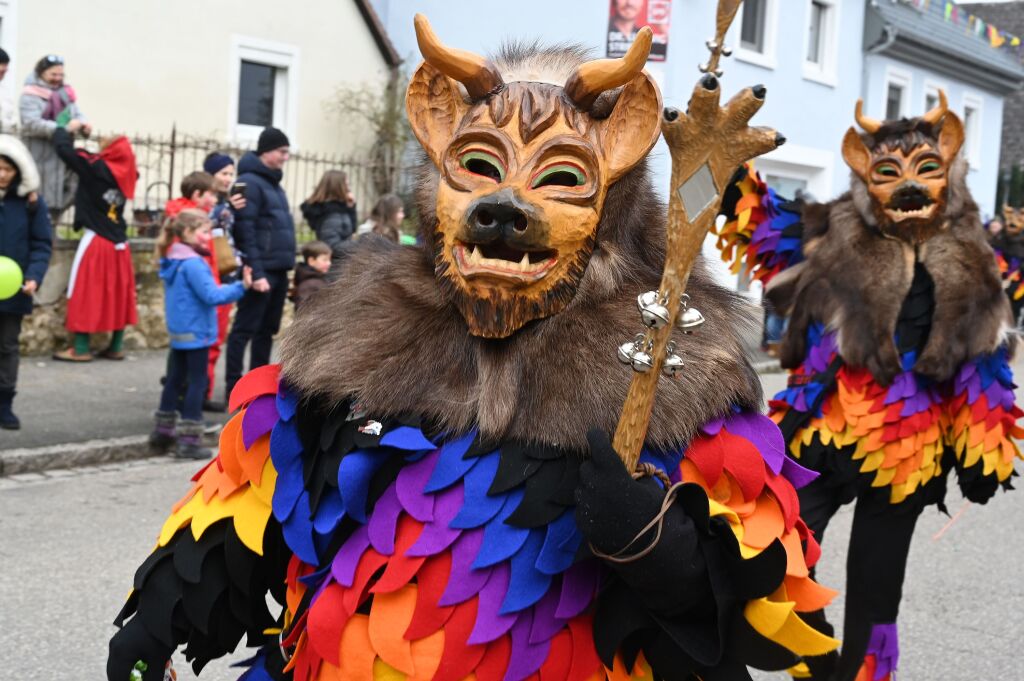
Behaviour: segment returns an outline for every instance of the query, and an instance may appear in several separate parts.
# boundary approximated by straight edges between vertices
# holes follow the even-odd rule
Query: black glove
[[[606,433],[592,429],[588,434],[591,457],[580,466],[580,482],[576,490],[576,521],[586,541],[598,552],[610,555],[623,551],[623,558],[639,554],[651,545],[657,535],[657,527],[637,536],[660,511],[667,491],[653,478],[634,480],[613,448]],[[635,561],[623,563],[608,561],[608,565],[638,594],[652,612],[671,614],[689,609],[707,596],[708,588],[705,560],[700,548],[697,528],[680,503],[673,503],[664,517],[660,539],[651,551]]]

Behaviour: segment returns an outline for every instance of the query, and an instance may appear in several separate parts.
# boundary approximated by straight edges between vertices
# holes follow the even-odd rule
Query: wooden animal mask
[[[410,82],[405,101],[412,129],[440,174],[436,200],[435,269],[440,285],[451,294],[473,335],[489,338],[506,338],[531,321],[557,314],[572,301],[596,243],[598,225],[608,187],[645,158],[659,135],[661,99],[657,86],[643,70],[651,44],[650,29],[643,29],[624,58],[581,62],[563,83],[544,82],[538,72],[521,72],[505,78],[491,61],[472,53],[443,46],[422,14],[415,16],[415,29],[424,60]],[[602,117],[591,113],[614,98],[610,113]]]
[[[945,93],[940,91],[938,105],[919,119],[883,122],[863,116],[863,100],[857,102],[856,119],[865,134],[859,134],[852,126],[847,132],[843,142],[843,156],[849,166],[865,184],[872,200],[873,213],[883,233],[915,243],[923,241],[942,228],[948,195],[950,170],[964,142],[964,127],[958,116],[949,110]]]
[[[1024,207],[1014,208],[1008,205],[1004,205],[1003,209],[1004,225],[1006,232],[1011,235],[1017,235],[1024,231]]]

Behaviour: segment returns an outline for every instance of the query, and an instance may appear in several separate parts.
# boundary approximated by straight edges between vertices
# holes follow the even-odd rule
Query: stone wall
[[[42,287],[36,296],[33,314],[24,318],[20,340],[22,356],[47,355],[69,344],[69,335],[64,326],[67,304],[66,291],[77,243],[72,241],[59,241],[55,245],[51,263]],[[131,246],[136,279],[138,324],[125,330],[125,350],[163,349],[168,346],[168,336],[165,323],[163,287],[158,274],[158,266],[154,258],[154,241],[150,239],[132,239]],[[109,334],[95,335],[91,342],[94,350],[102,350],[109,341]],[[293,307],[289,302],[286,306],[282,328],[286,327],[291,317]]]

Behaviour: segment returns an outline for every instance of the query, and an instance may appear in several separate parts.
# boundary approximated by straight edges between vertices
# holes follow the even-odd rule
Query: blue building
[[[967,11],[956,23],[945,18],[945,2],[931,1],[918,8],[913,4],[888,0],[874,0],[868,6],[865,22],[862,90],[867,114],[881,119],[914,115],[933,106],[939,89],[946,90],[950,106],[964,120],[966,137],[963,153],[969,164],[968,183],[983,213],[990,216],[994,213],[1003,126],[1004,100],[1024,86],[1024,69],[1014,52],[993,48],[986,37],[978,36],[969,22]]]
[[[944,2],[927,2],[921,10],[905,0],[746,0],[728,38],[736,53],[726,64],[725,91],[757,83],[766,84],[770,95],[756,121],[780,129],[789,142],[757,163],[775,187],[790,194],[801,188],[822,201],[846,189],[848,172],[840,154],[840,140],[853,121],[853,106],[858,97],[865,98],[867,114],[875,117],[920,115],[934,100],[938,87],[947,90],[952,108],[965,118],[968,132],[967,154],[971,167],[969,183],[984,212],[994,211],[1003,98],[1024,85],[1024,70],[1009,53],[992,48],[985,39],[943,19]],[[419,62],[411,20],[416,11],[427,15],[443,40],[463,48],[487,54],[505,38],[538,38],[548,42],[571,41],[595,47],[595,56],[603,56],[610,8],[603,0],[521,0],[517,2],[429,0],[373,0],[397,51],[413,63]],[[661,85],[667,105],[685,105],[698,73],[695,67],[707,57],[704,42],[713,30],[715,0],[672,0],[667,62],[650,62],[648,68]],[[662,174],[667,176],[668,160],[661,153]]]

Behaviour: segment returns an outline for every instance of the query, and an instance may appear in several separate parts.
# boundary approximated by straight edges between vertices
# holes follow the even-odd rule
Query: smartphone
[[[247,186],[245,182],[237,182],[232,185],[230,191],[230,195],[234,196],[241,195],[245,195]]]

